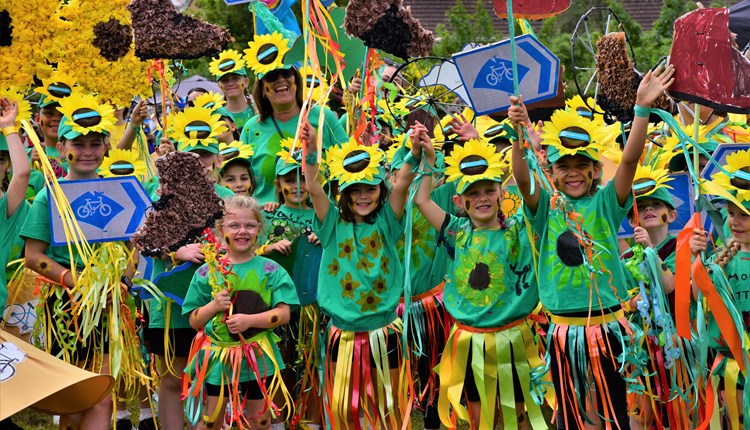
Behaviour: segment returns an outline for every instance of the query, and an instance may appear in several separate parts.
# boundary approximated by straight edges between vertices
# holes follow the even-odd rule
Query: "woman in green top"
[[[284,368],[273,329],[289,322],[291,307],[298,305],[295,288],[287,272],[276,263],[264,257],[256,256],[257,238],[263,226],[261,211],[254,199],[246,196],[236,196],[225,199],[224,216],[217,224],[217,232],[226,246],[226,256],[215,255],[195,272],[185,299],[182,311],[189,319],[191,327],[200,331],[194,344],[186,373],[190,384],[183,394],[188,400],[185,410],[194,425],[203,417],[202,428],[223,428],[227,401],[231,403],[232,421],[241,428],[270,429],[271,413],[275,391],[280,388],[285,394],[282,398],[288,402],[290,398],[281,380],[279,372]],[[208,397],[204,409],[202,400],[205,393]],[[206,250],[211,253],[218,250]]]
[[[5,307],[8,296],[6,276],[6,266],[12,253],[12,246],[18,237],[20,229],[28,211],[28,205],[25,200],[30,176],[30,164],[15,124],[18,111],[18,105],[3,97],[0,101],[0,211],[2,215],[0,225],[0,275],[0,322],[5,312]],[[12,166],[13,174],[11,178],[9,173]]]
[[[324,151],[330,146],[347,142],[349,137],[333,112],[323,106],[315,105],[310,108],[305,118],[300,117],[304,96],[303,92],[304,84],[301,74],[293,65],[284,63],[282,53],[286,51],[288,41],[279,37],[261,45],[252,41],[250,50],[257,54],[257,59],[247,61],[256,73],[256,81],[253,90],[253,97],[259,113],[249,121],[242,130],[240,140],[253,146],[254,154],[252,161],[253,174],[257,185],[254,195],[261,205],[275,200],[275,176],[276,154],[282,149],[281,140],[294,138],[301,120],[307,120],[322,137]]]
[[[315,129],[308,122],[301,131],[300,138],[306,145],[305,181],[315,209],[314,228],[323,247],[319,277],[318,302],[322,311],[331,318],[326,344],[325,399],[327,417],[333,429],[349,428],[362,411],[372,427],[394,429],[400,427],[408,406],[407,390],[412,391],[411,376],[406,371],[408,360],[401,360],[398,334],[403,328],[396,311],[404,287],[403,273],[396,244],[404,233],[401,219],[404,211],[408,188],[413,178],[414,156],[407,159],[389,196],[381,164],[384,154],[373,146],[362,146],[354,138],[341,147],[333,147],[328,151],[327,159],[332,181],[337,179],[339,186],[338,204],[333,203],[323,189],[319,179]]]
[[[524,201],[524,213],[536,233],[541,237],[538,274],[540,300],[551,315],[547,353],[558,403],[557,428],[584,428],[583,422],[629,429],[629,419],[626,396],[627,384],[622,374],[631,371],[617,361],[618,356],[635,341],[635,335],[622,310],[627,291],[618,255],[617,230],[632,204],[632,183],[645,144],[650,106],[672,83],[673,67],[669,66],[665,71],[659,68],[646,74],[637,91],[635,115],[621,161],[614,178],[603,187],[599,187],[602,169],[599,157],[602,135],[601,128],[573,112],[558,110],[544,126],[544,140],[548,145],[547,160],[549,165],[548,174],[556,189],[552,192],[542,187],[541,180],[531,175],[525,152],[519,139],[514,141],[512,152],[512,171]],[[512,96],[508,115],[515,127],[531,126],[522,100]],[[594,338],[601,338],[602,342],[586,342]]]
[[[456,147],[446,160],[448,181],[458,180],[454,202],[467,212],[468,219],[449,215],[430,199],[431,175],[424,176],[414,201],[424,216],[439,233],[442,241],[453,250],[453,269],[448,274],[443,297],[444,305],[456,322],[446,343],[438,370],[440,381],[438,409],[443,425],[455,427],[455,416],[470,422],[472,429],[495,429],[498,403],[505,428],[524,428],[547,429],[547,424],[529,389],[540,381],[532,375],[532,369],[542,366],[538,351],[531,317],[538,305],[538,291],[532,268],[533,264],[529,233],[519,219],[506,220],[501,210],[503,166],[493,144],[478,140],[471,140],[462,147]],[[426,163],[435,164],[435,150],[424,126],[417,124],[411,136],[413,146],[420,146]],[[462,404],[461,393],[466,390],[468,410]],[[525,421],[526,411],[530,418],[531,426]]]

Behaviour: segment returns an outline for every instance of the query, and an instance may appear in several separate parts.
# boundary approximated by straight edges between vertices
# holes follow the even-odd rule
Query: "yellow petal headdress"
[[[63,99],[73,95],[83,93],[81,87],[77,86],[76,80],[71,76],[65,73],[56,71],[51,74],[49,78],[42,80],[42,85],[34,90],[38,93],[44,95],[47,101],[54,101],[58,103]]]
[[[30,121],[31,117],[31,105],[24,97],[23,92],[16,88],[8,88],[6,89],[0,89],[0,98],[8,98],[13,103],[18,103],[18,111],[15,122],[15,126],[20,129],[22,120]]]
[[[129,176],[137,176],[143,179],[147,174],[148,170],[145,160],[139,159],[139,155],[136,151],[120,149],[111,149],[103,160],[102,164],[99,169],[99,174],[106,178],[108,177]]]
[[[215,93],[210,91],[197,97],[193,101],[193,107],[206,108],[213,110],[224,106],[225,102],[224,97],[219,93]]]
[[[226,131],[226,126],[224,122],[218,114],[213,114],[212,110],[208,108],[204,108],[190,107],[176,114],[172,117],[169,137],[175,140],[182,146],[206,146],[218,143],[216,137]]]
[[[743,151],[736,151],[726,157],[724,169],[731,174],[728,175],[720,171],[714,174],[713,181],[718,185],[731,193],[736,195],[737,200],[741,202],[750,202],[750,149]]]
[[[668,176],[668,170],[664,168],[660,169],[654,169],[649,166],[639,165],[637,168],[633,181],[633,190],[637,198],[638,197],[643,197],[650,196],[656,192],[659,188],[673,189],[669,186],[665,184],[674,179]]]
[[[340,189],[343,189],[345,186],[360,182],[372,182],[383,179],[380,166],[384,153],[375,146],[370,146],[358,145],[356,138],[352,138],[341,146],[334,146],[329,149],[327,155],[327,163],[330,170],[330,175],[331,179],[338,180]]]
[[[94,95],[79,93],[75,93],[60,100],[58,110],[69,120],[73,131],[86,135],[90,132],[95,132],[107,134],[114,128],[116,121],[113,107],[108,103],[100,103]]]
[[[605,125],[602,115],[592,112],[592,108],[597,112],[604,112],[596,103],[593,98],[589,97],[585,103],[580,95],[576,95],[570,99],[566,99],[566,110],[571,111],[588,120],[595,122],[599,125]]]
[[[313,70],[310,66],[303,66],[299,71],[303,79],[304,87],[303,94],[307,95],[312,86],[312,91],[311,96],[314,101],[319,102],[327,91],[329,87],[328,83],[325,79],[321,80],[316,76]]]
[[[593,122],[583,118],[574,112],[563,110],[556,110],[553,114],[550,121],[544,122],[544,131],[542,135],[543,145],[550,145],[549,151],[555,150],[559,155],[558,159],[564,156],[581,154],[597,161],[599,152],[602,148],[600,143],[604,138],[602,129]],[[553,159],[548,151],[548,158],[550,163],[554,163],[557,159]]]
[[[447,182],[458,181],[457,186],[458,193],[462,194],[470,184],[482,180],[490,180],[500,182],[502,178],[504,164],[502,161],[501,155],[495,152],[495,146],[481,140],[474,139],[469,141],[462,146],[455,146],[449,157],[445,157]]]
[[[231,143],[220,143],[219,148],[219,152],[221,155],[224,163],[232,159],[237,158],[242,158],[247,159],[253,156],[254,152],[252,146],[239,141],[234,141]]]
[[[245,60],[239,52],[235,50],[229,49],[220,53],[218,57],[212,60],[209,66],[209,72],[218,77],[231,73],[244,74]]]
[[[278,31],[271,34],[255,35],[254,41],[249,42],[249,47],[244,50],[246,63],[253,71],[257,75],[262,75],[274,70],[279,69],[284,67],[284,56],[289,50],[289,41],[285,39]]]

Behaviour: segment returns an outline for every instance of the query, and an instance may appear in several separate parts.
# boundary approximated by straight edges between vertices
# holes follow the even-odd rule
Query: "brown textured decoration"
[[[422,27],[418,19],[412,16],[410,8],[404,6],[402,0],[351,0],[347,6],[344,24],[348,34],[363,40],[368,47],[379,49],[403,59],[429,55],[435,39],[432,32]]]
[[[93,29],[95,37],[92,44],[99,49],[102,56],[106,59],[113,62],[125,56],[129,50],[132,42],[132,29],[129,25],[125,25],[114,19],[110,19],[109,21],[97,23]]]
[[[628,123],[632,121],[637,89],[644,76],[635,69],[628,51],[624,32],[615,32],[603,36],[597,43],[597,67],[599,90],[596,102],[605,112],[604,118],[609,124],[618,121]],[[652,107],[674,112],[673,103],[663,94],[656,101]],[[651,120],[660,121],[657,116],[652,115]]]
[[[207,56],[213,56],[224,50],[234,40],[229,31],[221,27],[211,24],[188,15],[177,12],[170,0],[133,0],[127,7],[131,14],[135,39],[135,55],[143,60],[154,59],[192,59]]]
[[[153,211],[149,212],[145,223],[135,234],[132,239],[136,246],[144,255],[160,258],[166,258],[168,254],[193,241],[200,236],[206,227],[212,226],[214,221],[223,215],[222,201],[214,191],[213,182],[202,173],[203,169],[198,158],[194,155],[189,153],[174,152],[156,160],[159,177],[161,198],[153,203]]]

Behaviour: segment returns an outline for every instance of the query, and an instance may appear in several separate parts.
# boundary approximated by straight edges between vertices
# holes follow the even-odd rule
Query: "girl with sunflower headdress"
[[[242,129],[249,120],[255,113],[248,100],[248,91],[250,83],[245,66],[245,61],[239,52],[230,49],[222,52],[210,64],[210,72],[216,77],[219,87],[227,102],[226,107],[231,115],[238,129]]]
[[[361,420],[365,420],[374,428],[399,429],[410,406],[407,391],[412,391],[407,361],[401,357],[400,334],[403,325],[395,312],[403,291],[403,273],[396,244],[403,234],[402,219],[409,185],[414,178],[412,171],[415,162],[411,159],[405,163],[389,196],[381,163],[384,154],[375,147],[359,145],[355,138],[340,147],[332,147],[326,157],[332,180],[338,181],[340,197],[337,204],[328,198],[319,180],[315,130],[308,122],[300,132],[300,139],[306,143],[305,182],[315,210],[314,229],[323,248],[319,277],[318,302],[321,309],[330,319],[325,352],[324,398],[327,417],[333,429],[362,428]]]
[[[44,187],[37,195],[19,235],[26,239],[25,266],[39,274],[37,281],[42,287],[34,336],[44,332],[43,341],[44,350],[69,362],[99,373],[117,372],[126,376],[141,372],[142,364],[134,321],[135,315],[133,297],[127,294],[128,280],[135,272],[135,261],[130,254],[130,243],[102,244],[103,254],[80,244],[52,245],[49,205],[59,201],[57,196]],[[61,101],[59,109],[63,115],[58,128],[58,146],[61,155],[67,162],[70,170],[62,180],[90,180],[99,178],[97,172],[107,151],[107,137],[114,126],[115,118],[111,107],[108,103],[100,104],[94,96],[80,93],[72,95]],[[92,428],[105,429],[111,426],[113,404],[111,397],[106,397],[91,409],[78,414],[61,417],[61,428]],[[115,256],[104,261],[96,260],[107,254]],[[111,306],[103,307],[105,301],[116,300]],[[112,373],[118,378],[118,386],[121,381],[118,373]]]
[[[284,63],[284,56],[289,49],[289,41],[282,38],[278,32],[270,35],[257,35],[244,52],[248,67],[252,68],[256,76],[256,81],[253,90],[253,98],[258,110],[258,115],[249,120],[242,130],[240,141],[253,146],[255,154],[252,161],[253,173],[257,181],[258,187],[254,195],[261,205],[276,200],[275,177],[276,154],[281,150],[281,141],[295,136],[301,119],[300,115],[303,102],[304,79],[294,65]],[[333,145],[342,144],[348,141],[349,137],[333,112],[326,108],[316,104],[307,111],[307,119],[319,134],[323,135],[322,141],[324,150]]]
[[[439,233],[441,241],[452,250],[454,264],[447,277],[443,298],[446,309],[456,320],[445,346],[438,370],[440,377],[440,394],[438,409],[443,424],[455,428],[457,417],[470,422],[472,429],[490,429],[496,426],[497,404],[501,405],[500,413],[505,428],[547,428],[539,407],[533,400],[530,389],[539,382],[531,370],[543,365],[538,353],[531,316],[538,305],[537,285],[533,275],[529,236],[519,216],[506,220],[501,210],[503,165],[494,145],[475,139],[455,148],[446,159],[447,181],[455,181],[457,192],[453,202],[466,211],[468,218],[461,218],[448,214],[430,199],[432,176],[424,176],[414,201],[423,215]],[[412,146],[420,149],[426,163],[435,164],[435,152],[425,127],[417,123],[411,136]],[[461,393],[465,391],[468,408],[462,405]],[[531,422],[526,422],[527,411]]]
[[[731,235],[725,247],[711,257],[706,263],[712,281],[717,290],[721,291],[728,308],[735,308],[742,318],[740,336],[746,338],[750,332],[750,150],[735,152],[727,157],[724,169],[726,173],[720,172],[714,177],[717,184],[729,192],[734,199],[724,198],[727,215],[727,222]],[[733,355],[713,313],[709,313],[707,334],[709,346],[717,354],[711,369],[711,377],[707,390],[714,390],[718,381],[718,386],[721,391],[719,398],[725,428],[735,430],[746,428],[744,421],[750,414],[750,390],[745,390],[746,380],[746,373],[740,370],[738,362],[747,362],[747,357],[737,357]],[[691,252],[697,257],[708,249],[708,233],[701,229],[695,229],[689,241]]]
[[[634,334],[621,306],[626,297],[626,285],[622,284],[624,277],[618,258],[617,229],[631,207],[633,178],[645,143],[650,105],[669,87],[674,69],[670,65],[664,72],[660,67],[645,76],[637,91],[636,115],[615,178],[602,188],[597,186],[601,173],[598,142],[600,130],[574,112],[555,111],[550,122],[545,123],[543,139],[549,144],[547,156],[551,181],[558,190],[553,193],[540,186],[540,180],[531,176],[520,141],[516,140],[513,145],[512,161],[513,173],[524,201],[524,213],[536,233],[541,236],[538,276],[540,300],[551,315],[547,352],[557,399],[557,428],[583,428],[585,423],[615,428],[629,428],[626,381],[621,373],[628,370],[616,360],[625,349],[633,352]],[[509,116],[516,126],[524,123],[526,116],[525,108],[519,98],[511,97]],[[585,339],[601,339],[601,342],[589,342]]]

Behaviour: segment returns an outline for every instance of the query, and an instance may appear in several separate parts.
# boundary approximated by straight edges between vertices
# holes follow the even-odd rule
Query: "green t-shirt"
[[[229,112],[234,122],[237,129],[242,130],[246,123],[255,115],[255,111],[253,110],[252,106],[248,106],[245,110],[236,113],[231,111]]]
[[[268,309],[272,309],[280,303],[284,303],[293,307],[299,304],[297,297],[296,290],[288,273],[276,263],[264,257],[258,256],[246,262],[231,266],[231,271],[236,277],[230,274],[232,292],[247,291],[239,298],[261,298]],[[207,279],[208,266],[204,264],[195,272],[183,304],[182,315],[187,319],[192,311],[213,301],[212,288]],[[220,313],[210,320],[204,328],[205,334],[217,342],[233,342],[229,334],[226,324],[222,320],[224,313]],[[209,384],[220,385],[222,372],[226,375],[232,375],[232,369],[216,366],[210,370],[206,380]],[[271,360],[264,354],[264,361],[258,361],[259,369],[261,374],[273,374],[273,366]],[[255,376],[252,372],[248,372],[248,366],[242,366],[240,381],[255,380]],[[277,362],[282,370],[285,364],[274,341],[272,343]],[[250,340],[262,335],[273,340],[273,329],[268,329],[251,336]],[[242,305],[235,302],[235,308]],[[220,351],[213,351],[212,354],[218,354]],[[224,383],[229,383],[225,378]]]
[[[315,215],[313,208],[304,209],[297,207],[290,207],[282,204],[279,208],[272,212],[263,212],[265,219],[265,228],[266,232],[264,236],[268,238],[268,243],[272,244],[284,239],[288,240],[292,242],[298,237],[306,232],[312,230],[313,222]]]
[[[750,328],[750,252],[738,251],[723,268],[732,291],[731,294],[734,300],[734,304],[743,317],[745,330],[747,332]],[[708,330],[709,342],[709,346],[727,356],[731,356],[730,350],[725,341],[714,318],[711,313],[708,318],[709,322]],[[713,282],[716,284],[719,274],[713,271],[710,276]],[[715,260],[714,256],[711,260]]]
[[[252,146],[254,151],[252,159],[252,172],[257,186],[253,194],[256,199],[262,205],[267,202],[276,201],[276,189],[274,184],[277,155],[281,148],[280,144],[281,138],[271,117],[259,122],[259,115],[249,120],[243,129],[240,140],[244,143]],[[316,105],[309,110],[308,119],[310,123],[319,133],[323,133],[323,150],[333,145],[338,145],[347,142],[349,138],[345,131],[338,122],[336,114],[324,107],[323,128],[319,127],[320,106]],[[284,122],[276,120],[276,124],[285,138],[294,138],[299,119],[299,114],[288,121]]]
[[[171,300],[166,301],[152,300],[149,311],[149,327],[154,328],[165,328],[166,323],[165,316],[167,309],[169,310],[169,324],[171,329],[184,328],[190,328],[189,320],[182,315],[181,307],[175,302]],[[175,272],[174,280],[180,285],[170,285],[170,290],[180,291],[183,292],[187,291],[189,281],[185,281],[196,271],[199,266],[198,264],[191,264],[189,268]],[[172,263],[167,260],[153,259],[152,281],[159,275],[174,269],[172,268],[167,269],[167,265]],[[214,188],[219,197],[224,198],[235,195],[232,191],[215,183]],[[158,198],[155,188],[151,196],[153,202]],[[170,283],[171,279],[164,279],[159,283],[163,282]]]
[[[475,229],[469,218],[459,218],[451,215],[450,220],[443,233],[447,245],[455,248],[455,257],[452,269],[449,273],[444,292],[444,303],[447,311],[458,321],[471,327],[484,328],[497,328],[527,316],[537,307],[539,300],[538,288],[533,269],[532,249],[529,240],[529,233],[525,228],[522,216],[518,215],[506,220],[507,228]]]
[[[403,291],[403,269],[395,246],[403,234],[403,227],[389,204],[385,204],[377,214],[374,224],[345,222],[340,216],[337,206],[332,201],[324,221],[314,220],[314,228],[323,247],[318,286],[318,300],[321,310],[330,317],[334,326],[347,331],[362,332],[385,327],[397,318],[396,310]]]
[[[50,223],[50,219],[48,189],[45,186],[37,195],[28,213],[20,233],[20,237],[27,239],[35,239],[50,244],[52,240],[52,233]],[[67,268],[71,268],[71,251],[78,270],[82,270],[83,263],[74,246],[69,252],[68,246],[48,246],[44,254],[56,262]],[[60,179],[61,183],[65,179]]]
[[[524,211],[536,233],[541,237],[538,274],[539,294],[542,303],[550,313],[573,313],[589,311],[589,302],[594,311],[617,307],[627,296],[627,285],[619,258],[617,231],[632,205],[632,193],[622,207],[618,203],[613,180],[593,195],[576,199],[565,197],[568,206],[583,217],[582,230],[594,241],[593,262],[595,284],[590,280],[591,273],[584,263],[584,256],[577,238],[567,223],[574,223],[560,210],[552,210],[550,204],[550,192],[540,188],[540,196],[536,213],[532,214],[528,206],[524,204]]]
[[[450,259],[446,248],[438,245],[438,233],[430,224],[415,205],[412,209],[411,264],[410,273],[412,296],[416,296],[431,290],[443,281],[450,265]],[[452,200],[453,195],[455,195],[455,186],[451,184],[445,184],[432,191],[431,198],[439,207],[450,214],[456,214],[456,207]],[[405,240],[405,235],[397,244],[400,260],[404,262]]]
[[[0,314],[3,311],[8,298],[8,294],[6,272],[6,266],[8,262],[19,256],[23,246],[23,241],[18,236],[29,209],[29,205],[24,200],[19,206],[12,216],[7,217],[7,195],[4,194],[0,199],[0,214],[2,221],[0,224]],[[20,241],[21,249],[17,249]]]
[[[45,188],[45,184],[44,175],[40,171],[32,169],[30,173],[29,184],[27,189],[27,193],[26,198],[31,203],[41,189]]]

